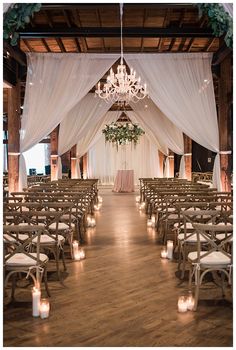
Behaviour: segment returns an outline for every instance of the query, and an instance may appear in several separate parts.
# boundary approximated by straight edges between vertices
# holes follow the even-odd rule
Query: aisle
[[[183,286],[175,275],[176,263],[159,259],[161,246],[156,244],[153,231],[147,232],[145,214],[139,212],[135,203],[135,194],[113,194],[110,189],[103,189],[101,193],[103,197],[103,206],[101,212],[97,213],[97,228],[89,230],[87,235],[86,258],[83,262],[68,262],[68,275],[65,281],[66,289],[57,282],[49,282],[52,293],[50,318],[46,320],[34,319],[31,315],[29,291],[17,295],[19,302],[7,307],[4,313],[4,346],[184,346],[221,346],[232,346],[232,309],[230,304],[226,302],[220,302],[215,306],[211,303],[201,305],[196,313],[178,314],[176,307],[178,295],[182,292]],[[218,297],[221,291],[216,290]],[[27,311],[23,308],[27,304]],[[21,302],[26,299],[26,303]]]

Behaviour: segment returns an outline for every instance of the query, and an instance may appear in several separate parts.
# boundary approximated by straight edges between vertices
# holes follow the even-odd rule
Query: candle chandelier
[[[146,83],[142,87],[141,82],[141,78],[136,78],[136,72],[131,68],[129,73],[124,63],[123,50],[123,4],[120,4],[120,11],[121,33],[121,58],[120,63],[117,68],[117,72],[116,75],[111,67],[110,73],[107,77],[106,83],[104,83],[102,87],[100,81],[95,92],[99,97],[103,99],[107,102],[124,101],[129,102],[131,101],[135,103],[142,99],[146,97],[148,93]]]

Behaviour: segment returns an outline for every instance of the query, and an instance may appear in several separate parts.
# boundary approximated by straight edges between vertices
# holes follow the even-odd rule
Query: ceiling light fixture
[[[143,87],[141,84],[141,78],[136,78],[136,72],[131,67],[129,74],[128,74],[126,66],[124,63],[123,48],[123,4],[120,4],[120,11],[121,33],[121,56],[120,65],[118,65],[116,75],[111,67],[110,73],[107,77],[107,81],[101,87],[101,82],[98,83],[97,89],[95,92],[98,96],[108,102],[123,101],[130,102],[130,101],[135,103],[142,99],[146,97],[148,93],[146,82]]]

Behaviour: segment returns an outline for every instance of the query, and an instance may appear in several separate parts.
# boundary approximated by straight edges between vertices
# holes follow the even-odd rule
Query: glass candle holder
[[[72,242],[73,256],[74,260],[80,260],[79,248],[79,244],[78,241],[76,241],[76,240]]]
[[[46,299],[41,299],[40,306],[40,315],[41,319],[44,319],[49,317],[50,307],[50,305],[49,300],[45,298]]]
[[[90,227],[95,227],[96,226],[96,222],[95,218],[91,218],[90,221]]]
[[[80,260],[86,259],[85,258],[85,251],[81,248],[79,252],[80,256]]]
[[[189,290],[187,298],[187,306],[188,310],[192,311],[194,309],[195,301],[194,297],[191,290],[190,292]]]
[[[188,308],[187,297],[185,296],[180,296],[178,299],[178,312],[183,313],[187,312]]]
[[[167,252],[166,248],[163,248],[161,251],[161,258],[166,259],[167,257]]]

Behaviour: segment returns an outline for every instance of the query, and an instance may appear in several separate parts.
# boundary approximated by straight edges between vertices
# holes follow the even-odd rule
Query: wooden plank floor
[[[50,319],[44,320],[31,317],[31,300],[30,289],[17,288],[16,302],[8,304],[5,299],[4,314],[4,346],[65,346],[204,346],[232,346],[232,311],[231,296],[229,290],[224,301],[221,296],[221,290],[209,283],[210,290],[205,288],[201,293],[198,311],[179,314],[176,307],[178,295],[187,288],[187,281],[181,282],[176,276],[176,262],[160,260],[161,245],[157,243],[157,235],[151,230],[147,232],[145,214],[140,213],[135,203],[135,194],[113,194],[110,189],[102,189],[103,205],[101,212],[96,214],[97,218],[97,229],[90,229],[87,235],[86,258],[83,262],[67,261],[68,273],[65,277],[65,288],[56,281],[49,281],[52,294]]]

